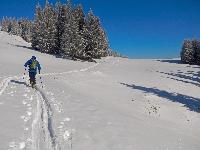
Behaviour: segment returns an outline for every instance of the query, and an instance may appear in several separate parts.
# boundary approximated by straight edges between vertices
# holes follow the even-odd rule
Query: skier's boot
[[[30,86],[32,86],[32,81],[30,77],[29,82],[30,80]]]
[[[32,88],[34,88],[36,84],[36,82],[35,78],[30,78],[30,84]]]
[[[36,80],[35,79],[32,83],[32,88],[35,88],[36,84]]]

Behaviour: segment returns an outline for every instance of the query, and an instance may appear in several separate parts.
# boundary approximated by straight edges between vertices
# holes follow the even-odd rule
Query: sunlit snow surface
[[[95,63],[77,61],[65,60],[49,55],[40,53],[32,50],[30,45],[18,37],[9,35],[0,31],[0,140],[0,150],[64,150],[68,149],[81,150],[200,150],[200,84],[199,71],[200,67],[181,64],[178,59],[166,60],[134,60],[109,57],[99,60]],[[23,63],[34,54],[40,62],[42,67],[41,78],[37,77],[37,86],[33,89],[29,87],[27,73],[24,76],[24,70]]]

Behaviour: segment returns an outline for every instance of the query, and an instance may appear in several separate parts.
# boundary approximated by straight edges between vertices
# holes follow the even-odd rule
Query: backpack
[[[35,70],[36,69],[38,64],[37,60],[32,60],[31,64],[29,66],[30,69],[34,69]]]

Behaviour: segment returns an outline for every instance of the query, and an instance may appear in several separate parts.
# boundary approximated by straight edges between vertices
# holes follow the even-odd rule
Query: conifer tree
[[[181,53],[181,58],[182,62],[192,64],[195,62],[195,50],[194,52],[192,41],[188,40],[185,40],[183,44],[182,50]]]
[[[27,19],[22,19],[18,21],[21,31],[21,35],[20,35],[25,41],[30,42],[31,40],[31,36],[32,22]]]
[[[46,0],[45,9],[44,7],[43,16],[43,24],[44,28],[43,33],[43,41],[41,47],[43,52],[54,54],[55,54],[57,50],[56,49],[56,35],[57,31],[56,24],[56,16],[55,11],[51,4]]]
[[[107,38],[105,32],[101,26],[100,21],[100,19],[94,15],[92,11],[91,10],[88,14],[87,18],[87,22],[86,24],[88,33],[87,34],[88,40],[88,44],[86,48],[86,51],[91,52],[92,57],[95,58],[99,58],[108,55],[108,47],[109,49]]]
[[[1,24],[2,28],[0,29],[5,32],[10,32],[11,28],[10,30],[9,28],[11,24],[11,20],[7,17],[3,17]]]
[[[74,10],[74,15],[75,19],[78,24],[78,30],[81,31],[82,31],[85,25],[85,15],[83,11],[83,8],[81,4],[79,4]]]
[[[10,34],[15,35],[21,35],[21,30],[18,22],[14,17],[11,22],[11,29]]]
[[[73,27],[75,40],[74,41],[76,52],[76,57],[78,57],[82,59],[85,59],[85,51],[87,44],[87,38],[85,36],[86,33],[85,29],[86,31],[85,17],[82,6],[80,5],[79,5],[74,9],[73,14]]]
[[[63,52],[64,51],[65,54],[73,59],[77,57],[81,57],[79,56],[82,55],[82,52],[84,48],[83,41],[83,39],[79,33],[79,25],[77,20],[76,20],[74,8],[73,9],[71,1],[68,1],[67,7],[66,20],[67,20],[65,24],[63,36],[62,34],[61,48]]]
[[[192,48],[195,54],[194,55],[195,59],[194,64],[200,64],[200,41],[196,40],[198,39],[193,39],[195,40],[192,40]]]
[[[32,46],[34,49],[41,50],[42,46],[41,46],[43,42],[43,33],[44,29],[43,22],[43,15],[41,6],[38,4],[36,7],[35,17],[32,30],[31,39]]]
[[[71,44],[71,34],[72,36],[71,25],[72,23],[71,22],[72,18],[71,20],[72,16],[71,18],[72,14],[72,8],[71,1],[68,1],[67,6],[66,4],[66,8],[65,19],[66,19],[64,24],[64,28],[63,28],[64,30],[61,36],[60,47],[61,47],[61,51],[64,52],[64,55],[69,56],[70,56],[70,54],[71,48],[70,50]]]
[[[56,53],[59,54],[65,53],[62,50],[61,44],[62,42],[62,37],[65,30],[65,25],[67,22],[67,17],[68,19],[67,15],[68,11],[67,13],[67,6],[63,4],[62,5],[60,1],[59,0],[56,4],[56,26],[57,30],[56,37],[56,51],[57,49]]]

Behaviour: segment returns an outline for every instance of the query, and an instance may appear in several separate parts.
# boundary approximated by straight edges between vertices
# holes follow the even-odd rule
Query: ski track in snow
[[[32,150],[38,150],[42,148],[44,149],[51,150],[61,150],[61,146],[59,145],[59,141],[57,141],[57,136],[54,130],[53,125],[53,119],[52,121],[53,114],[53,110],[48,98],[47,97],[45,93],[37,86],[35,88],[37,95],[37,106],[35,112],[35,116],[32,125],[32,130],[31,134],[32,136]],[[94,65],[83,69],[71,71],[59,73],[55,73],[43,74],[40,76],[55,75],[60,75],[87,71],[99,65],[99,63],[98,63]]]
[[[59,148],[58,142],[56,142],[56,136],[53,127],[53,121],[52,119],[53,115],[53,111],[48,99],[44,92],[38,87],[36,86],[35,88],[37,96],[37,106],[35,110],[35,116],[32,123],[32,129],[31,133],[32,143],[32,150],[41,150],[39,149],[48,150],[59,150],[58,146]]]
[[[53,118],[53,110],[49,100],[46,95],[44,91],[42,90],[37,86],[35,88],[36,98],[37,96],[36,101],[37,105],[34,111],[33,118],[34,116],[31,126],[32,130],[31,131],[31,140],[29,139],[24,139],[29,142],[31,141],[31,145],[26,145],[26,143],[21,144],[20,149],[29,148],[27,149],[36,150],[60,150],[62,149],[57,138],[56,139],[57,136],[54,130],[52,116]],[[74,70],[65,72],[57,73],[48,73],[39,75],[39,76],[60,75],[75,73],[88,71],[89,70],[99,65],[101,63],[97,63],[94,65],[90,66],[86,68],[83,68],[79,70]],[[22,78],[22,76],[12,76],[4,78],[0,84],[0,96],[1,96],[8,86],[12,79],[18,79],[18,80]],[[66,135],[68,138],[68,135],[65,131],[64,136],[66,140]],[[24,79],[29,77],[27,76],[23,76]],[[25,97],[27,97],[27,94],[24,94]]]
[[[56,75],[61,75],[74,73],[83,72],[87,71],[93,68],[94,68],[100,64],[101,63],[96,63],[96,64],[89,67],[78,70],[74,70],[65,72],[57,73],[48,73],[39,75],[39,76],[43,76]]]
[[[78,70],[74,70],[65,72],[55,73],[47,73],[38,75],[40,78],[40,76],[44,76],[59,75],[69,74],[73,73],[84,72],[96,67],[97,66],[101,63],[96,63],[96,64],[89,67]],[[5,90],[8,86],[10,81],[15,78],[15,79],[19,79],[22,78],[22,76],[10,76],[5,78],[3,77],[0,78],[4,78],[0,84],[0,96],[2,95]],[[28,75],[24,76],[23,76],[24,78],[28,78]]]
[[[3,79],[3,80],[0,84],[0,97],[2,94],[8,86],[10,81],[11,81],[12,77],[10,77]]]

